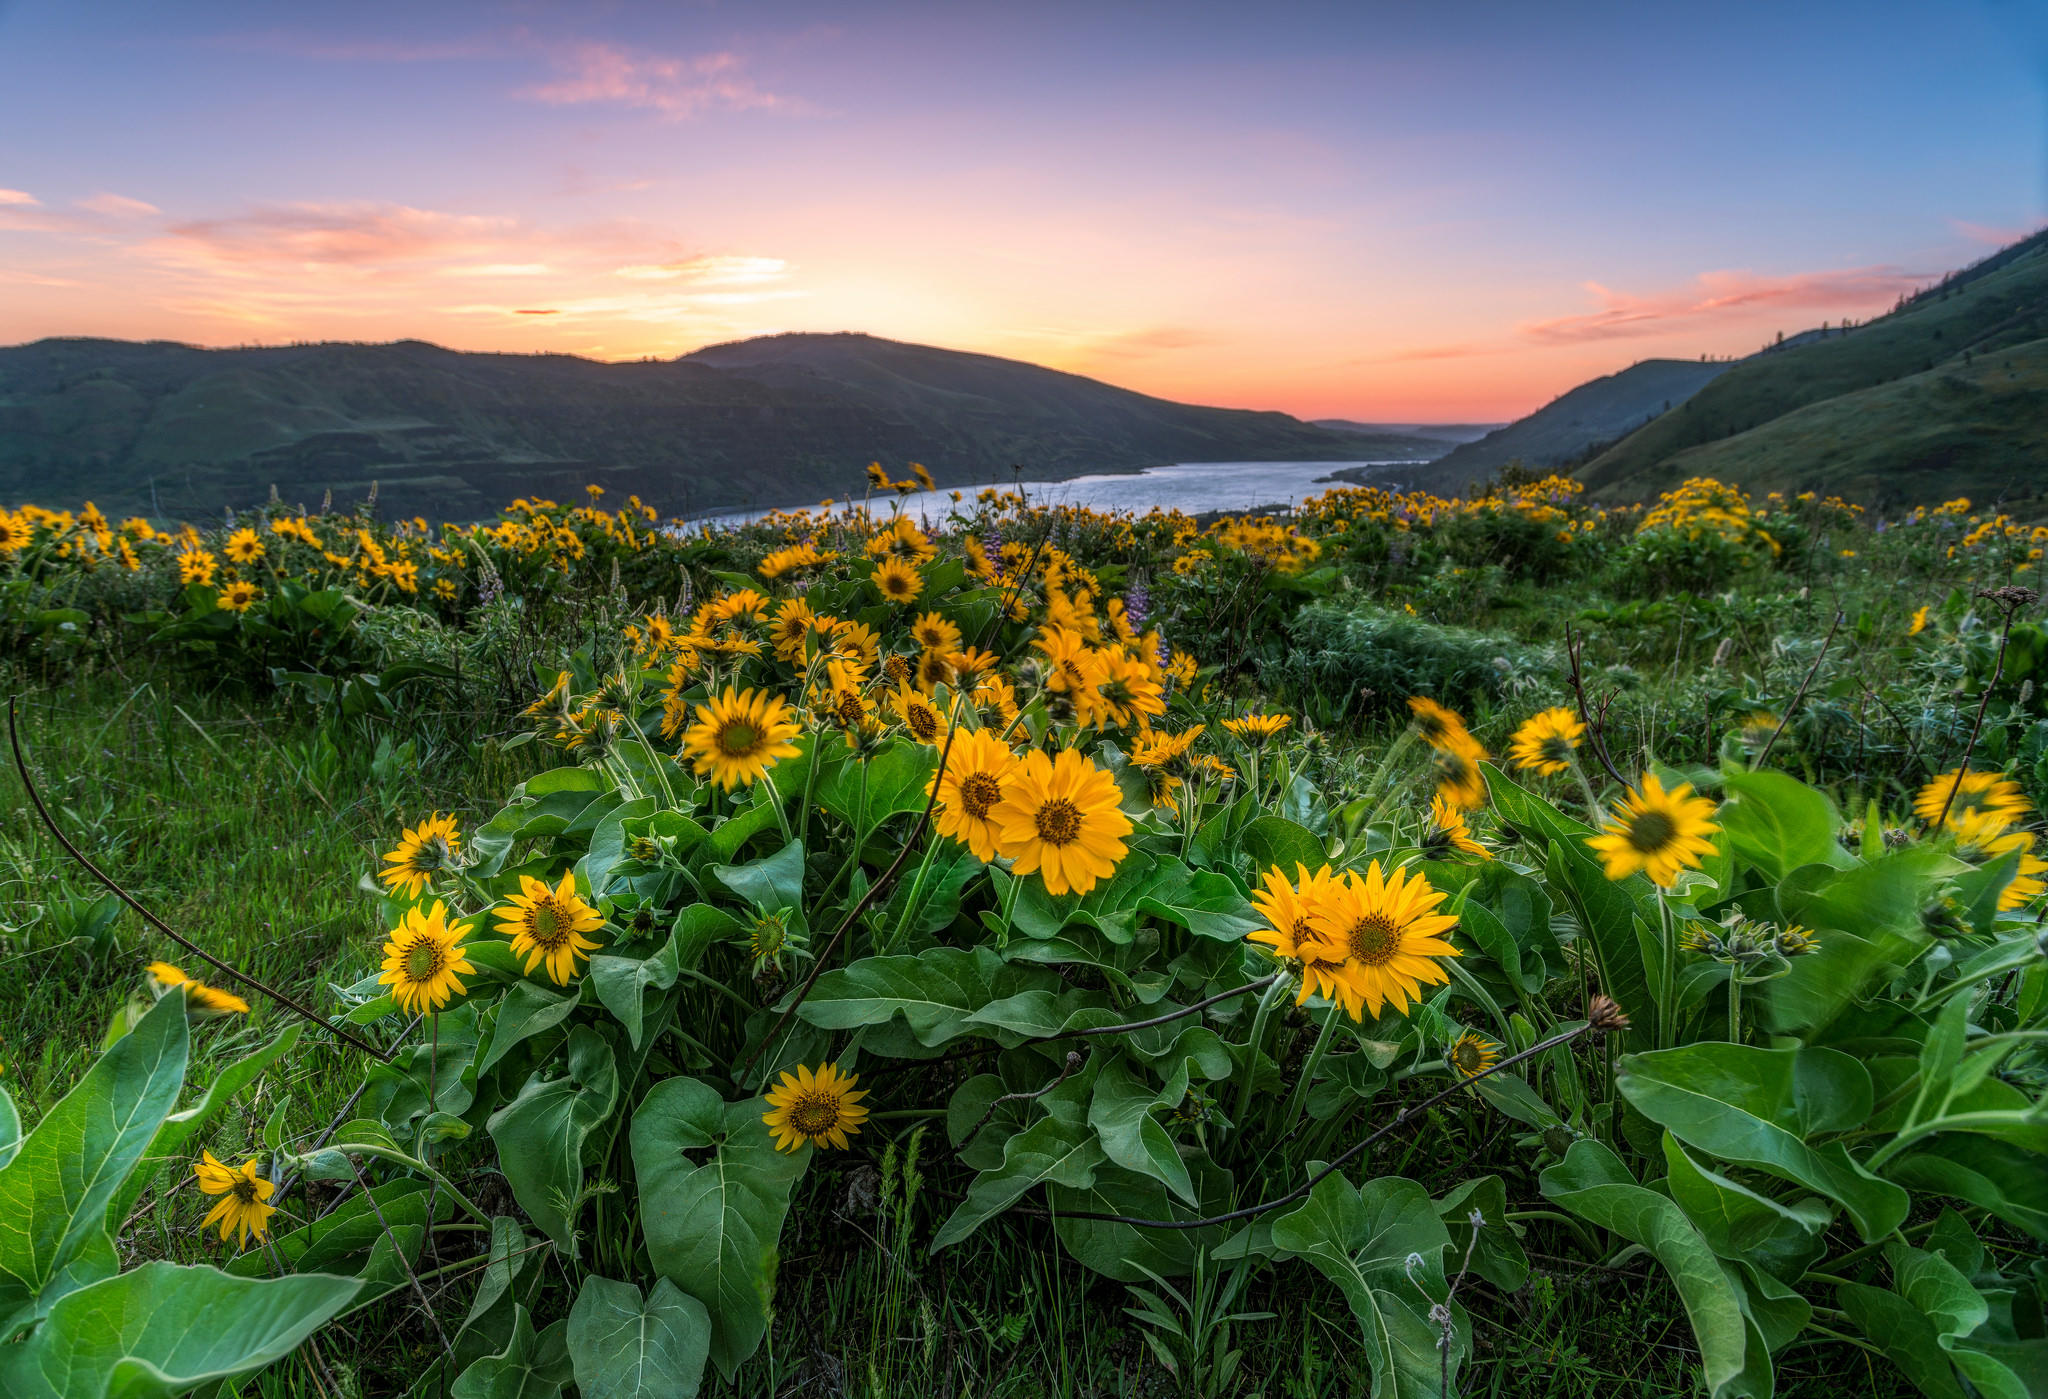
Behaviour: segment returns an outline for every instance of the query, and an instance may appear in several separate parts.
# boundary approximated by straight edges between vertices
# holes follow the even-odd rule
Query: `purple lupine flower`
[[[1127,619],[1134,630],[1142,630],[1149,615],[1150,603],[1149,589],[1141,579],[1132,583],[1125,596],[1125,611]]]

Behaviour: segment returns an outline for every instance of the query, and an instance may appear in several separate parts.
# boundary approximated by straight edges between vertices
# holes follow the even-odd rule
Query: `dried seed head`
[[[1629,1018],[1612,998],[1604,994],[1598,994],[1593,997],[1588,1007],[1587,1019],[1593,1031],[1600,1034],[1614,1033],[1627,1028],[1630,1023]]]

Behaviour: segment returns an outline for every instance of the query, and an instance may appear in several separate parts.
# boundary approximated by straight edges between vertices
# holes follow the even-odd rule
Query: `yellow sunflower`
[[[1013,767],[1003,782],[1004,800],[991,811],[990,819],[998,828],[998,852],[1012,860],[1015,874],[1039,873],[1049,894],[1086,893],[1100,880],[1111,875],[1127,850],[1124,840],[1133,827],[1119,808],[1121,793],[1112,775],[1074,749],[1062,749],[1055,759],[1034,748]]]
[[[847,1149],[849,1135],[858,1133],[869,1111],[858,1103],[867,1093],[854,1087],[859,1076],[842,1073],[835,1064],[826,1063],[814,1071],[800,1064],[794,1073],[784,1072],[778,1084],[764,1095],[771,1109],[762,1115],[779,1151],[794,1152],[807,1144]]]
[[[1925,631],[1929,623],[1931,609],[1931,605],[1922,605],[1913,614],[1907,636],[1916,636]]]
[[[1608,879],[1619,880],[1644,871],[1654,883],[1667,888],[1674,884],[1683,868],[1696,867],[1714,849],[1709,837],[1720,828],[1711,820],[1716,808],[1711,800],[1694,795],[1690,784],[1681,783],[1667,792],[1655,774],[1644,774],[1638,789],[1625,794],[1604,834],[1587,838],[1587,844],[1602,857]]]
[[[1476,1078],[1494,1067],[1499,1061],[1499,1046],[1474,1032],[1465,1031],[1445,1050],[1444,1061],[1460,1076],[1467,1079]]]
[[[1575,752],[1584,734],[1584,726],[1574,711],[1564,707],[1552,707],[1528,719],[1517,729],[1510,742],[1509,757],[1517,767],[1545,776],[1553,776],[1567,771],[1573,763]]]
[[[218,609],[241,613],[247,613],[254,604],[263,598],[262,590],[254,584],[245,580],[234,580],[218,596]]]
[[[696,721],[684,733],[683,748],[698,776],[709,776],[721,789],[730,790],[736,785],[752,786],[778,760],[796,755],[800,751],[792,741],[802,731],[787,700],[764,691],[730,689],[695,709]]]
[[[888,557],[877,564],[870,578],[883,600],[901,606],[906,606],[915,600],[923,590],[925,580],[913,564],[902,558]]]
[[[1142,662],[1111,652],[1099,652],[1091,682],[1083,694],[1076,696],[1075,703],[1083,722],[1122,728],[1135,724],[1142,728],[1165,711],[1165,700],[1153,670]]]
[[[184,986],[188,1013],[206,1017],[224,1016],[230,1014],[248,1014],[250,1007],[244,998],[190,977],[174,965],[163,962],[152,962],[146,969],[155,993],[161,995],[176,987]]]
[[[1093,672],[1091,649],[1078,631],[1062,626],[1049,626],[1041,629],[1032,642],[1033,648],[1041,652],[1046,666],[1046,688],[1055,692],[1081,694],[1089,688]]]
[[[933,822],[938,833],[964,845],[979,859],[986,862],[996,859],[998,830],[990,814],[1004,798],[1004,780],[1017,761],[1008,746],[995,734],[984,729],[956,736],[942,777],[937,779],[939,805]]]
[[[1019,708],[1013,687],[1008,680],[996,675],[987,675],[976,685],[971,697],[979,709],[992,715],[1006,727],[1017,718]]]
[[[455,867],[460,848],[458,826],[454,816],[434,813],[414,827],[404,828],[397,847],[382,857],[390,867],[379,872],[379,879],[394,892],[402,890],[407,898],[416,898],[435,876]]]
[[[2013,821],[2033,809],[2018,785],[2000,773],[1957,769],[1944,774],[1925,785],[1915,797],[1914,810],[1922,821],[1932,824],[1943,817],[1943,810],[1947,810],[1946,822],[1952,826],[1979,812],[1993,812]]]
[[[565,985],[578,974],[577,962],[600,945],[581,936],[602,926],[602,916],[575,893],[574,870],[565,872],[558,887],[552,889],[543,881],[524,875],[520,876],[521,892],[508,897],[509,907],[498,912],[498,932],[511,938],[512,952],[522,959],[524,971],[530,975],[544,964],[550,977],[558,985]]]
[[[811,630],[815,614],[807,602],[801,598],[789,598],[777,607],[768,632],[777,656],[786,661],[796,661],[802,657],[806,638]]]
[[[192,584],[211,585],[217,569],[217,561],[214,555],[204,550],[190,550],[179,555],[177,560],[181,584]]]
[[[222,551],[228,559],[237,564],[250,564],[264,557],[265,547],[253,528],[242,528],[232,533],[222,546]]]
[[[245,1161],[239,1168],[231,1168],[214,1157],[210,1151],[202,1151],[202,1160],[194,1165],[198,1186],[205,1195],[222,1197],[202,1221],[201,1230],[218,1224],[220,1239],[225,1243],[232,1234],[238,1235],[237,1247],[246,1247],[251,1237],[260,1239],[267,1234],[274,1207],[267,1203],[275,1190],[275,1183],[259,1173],[256,1159]]]
[[[1484,860],[1492,858],[1490,852],[1473,838],[1463,811],[1440,795],[1432,798],[1430,821],[1419,844],[1426,854],[1436,858],[1453,851],[1474,855]]]
[[[1410,696],[1407,702],[1411,711],[1415,732],[1433,748],[1455,747],[1463,741],[1469,741],[1469,733],[1461,716],[1424,696]]]
[[[1312,993],[1333,1001],[1340,998],[1338,974],[1344,959],[1316,935],[1314,921],[1338,880],[1328,863],[1313,873],[1298,861],[1296,880],[1289,882],[1278,866],[1269,867],[1250,902],[1267,926],[1247,934],[1247,940],[1270,947],[1277,956],[1298,963],[1301,979],[1296,1002],[1302,1005]]]
[[[1329,888],[1310,917],[1311,936],[1322,960],[1341,962],[1334,974],[1338,1000],[1354,1021],[1368,1013],[1376,1019],[1385,1005],[1401,1011],[1421,997],[1421,986],[1449,980],[1438,959],[1462,955],[1441,936],[1456,925],[1456,917],[1434,912],[1446,896],[1418,872],[1396,870],[1387,876],[1376,859],[1363,877],[1351,870]]]
[[[1433,750],[1433,760],[1438,779],[1436,801],[1464,811],[1484,806],[1487,796],[1485,782],[1478,765],[1488,754],[1469,734],[1462,733]]]
[[[950,653],[958,651],[961,640],[960,627],[934,610],[919,616],[912,625],[911,635],[922,650]]]
[[[453,997],[466,991],[459,976],[476,972],[466,959],[462,938],[468,927],[462,923],[448,923],[446,906],[438,899],[424,910],[420,906],[409,907],[385,944],[379,983],[390,987],[393,1000],[403,1010],[417,1014],[437,1011]]]
[[[920,743],[930,746],[938,746],[943,739],[946,728],[946,719],[928,699],[908,684],[902,684],[890,698],[890,703],[908,732]]]
[[[1221,721],[1223,728],[1241,740],[1254,746],[1261,746],[1284,730],[1291,722],[1291,716],[1259,713]]]

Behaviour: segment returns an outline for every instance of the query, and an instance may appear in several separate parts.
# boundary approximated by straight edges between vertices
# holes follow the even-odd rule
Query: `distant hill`
[[[1476,440],[1504,425],[1500,423],[1400,424],[1366,423],[1343,419],[1311,419],[1313,425],[1373,438],[1393,440],[1416,438],[1443,444],[1459,444]]]
[[[273,484],[288,502],[360,500],[375,480],[387,514],[484,518],[521,493],[573,498],[587,481],[643,497],[669,511],[811,502],[857,491],[865,464],[923,462],[943,485],[1007,480],[1014,462],[1038,480],[1196,460],[1360,460],[1360,439],[1276,413],[1187,406],[1020,362],[850,334],[777,336],[711,347],[670,362],[601,363],[569,356],[459,353],[419,342],[211,350],[169,343],[57,338],[0,350],[0,500],[58,505],[93,499],[105,510],[190,518],[262,502]],[[1410,437],[1409,455],[1431,457],[1441,444]]]
[[[1640,498],[1694,475],[1714,475],[1756,489],[1819,490],[1881,506],[1965,495],[1981,504],[2039,502],[2048,492],[2048,229],[1948,278],[1889,314],[1844,332],[1805,336],[1735,365],[1688,401],[1591,459],[1579,473],[1591,492],[1604,498]]]
[[[1687,400],[1732,367],[1726,362],[1657,359],[1641,361],[1620,372],[1579,385],[1532,414],[1453,449],[1435,463],[1436,489],[1448,491],[1491,476],[1513,459],[1536,469],[1559,469],[1582,460],[1589,452],[1614,442]]]

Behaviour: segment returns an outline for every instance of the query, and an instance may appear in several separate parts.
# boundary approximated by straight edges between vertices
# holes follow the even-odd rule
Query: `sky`
[[[1174,399],[1386,422],[1500,421],[1644,357],[1747,354],[1780,333],[1881,312],[1905,293],[2048,222],[2048,2],[2030,0],[1574,3],[999,3],[269,3],[0,0],[0,344],[68,334],[229,344],[420,338],[462,349],[643,358],[769,332],[849,330],[1030,360]]]

